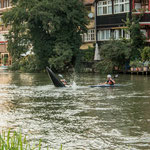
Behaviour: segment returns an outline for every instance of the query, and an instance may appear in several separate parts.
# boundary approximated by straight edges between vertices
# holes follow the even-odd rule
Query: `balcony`
[[[8,7],[0,8],[0,13],[6,12],[7,11],[11,9],[13,7],[11,6]]]
[[[146,13],[150,13],[150,0],[132,0],[132,9],[133,13],[137,14],[140,13],[144,13],[142,12]]]

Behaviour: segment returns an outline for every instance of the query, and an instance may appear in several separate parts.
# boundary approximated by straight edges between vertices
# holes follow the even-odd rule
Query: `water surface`
[[[37,142],[41,138],[43,141],[43,149],[48,145],[55,149],[59,148],[62,143],[64,150],[128,150],[126,149],[135,150],[146,150],[150,149],[150,76],[141,76],[121,75],[115,81],[123,86],[112,88],[91,88],[88,86],[106,81],[105,76],[97,74],[79,74],[75,76],[68,74],[63,76],[71,81],[75,80],[77,85],[71,88],[55,88],[48,78],[47,74],[36,74],[18,73],[0,72],[0,130],[7,130],[10,128],[13,130],[17,130],[22,129],[22,132],[29,135],[29,139],[33,142]]]

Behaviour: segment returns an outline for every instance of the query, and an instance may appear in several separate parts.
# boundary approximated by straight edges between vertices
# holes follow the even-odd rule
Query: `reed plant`
[[[23,136],[21,132],[15,132],[17,131],[11,132],[10,129],[7,133],[3,131],[0,135],[0,150],[42,150],[41,144],[41,140],[40,139],[39,144],[35,145],[33,145],[31,146],[29,142],[27,140],[26,136]],[[47,150],[49,150],[51,149],[47,147]],[[61,148],[58,150],[62,150],[62,145]]]

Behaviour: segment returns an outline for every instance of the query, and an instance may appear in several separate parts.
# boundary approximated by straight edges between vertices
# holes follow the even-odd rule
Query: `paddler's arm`
[[[112,78],[110,79],[113,83],[114,84],[115,84],[115,80],[113,80]]]

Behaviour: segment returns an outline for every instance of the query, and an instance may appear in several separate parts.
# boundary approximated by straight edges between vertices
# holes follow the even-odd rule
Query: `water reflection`
[[[94,74],[80,74],[80,78],[77,78],[77,88],[55,88],[50,82],[47,74],[32,74],[10,73],[0,73],[0,80],[0,130],[6,130],[11,127],[15,130],[22,128],[24,134],[27,133],[32,142],[41,138],[42,138],[44,143],[47,144],[56,149],[62,144],[65,150],[76,149],[96,150],[97,149],[107,149],[111,150],[118,149],[124,150],[131,149],[139,150],[150,149],[150,130],[149,126],[150,122],[150,98],[149,89],[150,91],[149,82],[149,77],[124,75],[120,75],[120,77],[115,81],[126,86],[111,88],[90,88],[89,85],[96,84],[102,82],[104,82],[106,77]],[[65,77],[69,78],[66,74]]]

